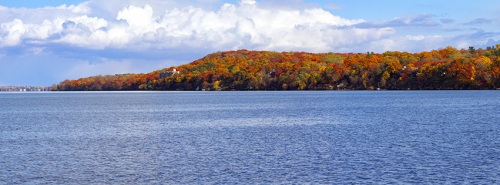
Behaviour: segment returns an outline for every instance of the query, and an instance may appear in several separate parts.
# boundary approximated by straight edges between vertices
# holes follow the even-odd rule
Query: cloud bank
[[[0,47],[4,47],[24,45],[41,46],[48,44],[60,44],[89,49],[126,48],[138,50],[180,48],[200,48],[212,50],[221,50],[245,48],[254,49],[300,50],[325,51],[378,39],[391,34],[394,30],[388,29],[379,29],[373,30],[353,27],[364,20],[349,20],[333,15],[329,12],[319,8],[298,10],[282,9],[268,9],[259,7],[255,1],[246,0],[236,4],[224,4],[219,10],[213,11],[191,6],[167,9],[163,12],[156,12],[149,3],[141,6],[129,5],[118,11],[113,19],[107,19],[91,15],[92,8],[90,3],[86,3],[75,6],[63,6],[55,8],[47,8],[46,11],[65,11],[67,15],[50,19],[28,18],[24,20],[18,18],[1,24]]]
[[[0,7],[0,66],[14,66],[22,60],[41,66],[43,71],[65,71],[59,75],[47,75],[46,83],[55,83],[66,78],[82,77],[90,75],[135,72],[146,72],[164,67],[186,63],[214,51],[244,49],[285,51],[296,50],[312,52],[356,52],[396,50],[417,51],[433,49],[450,45],[457,47],[464,47],[491,42],[498,34],[480,30],[471,35],[447,36],[419,34],[404,35],[399,32],[402,27],[420,29],[440,26],[454,21],[427,14],[376,21],[368,21],[361,19],[348,19],[337,16],[320,7],[306,6],[281,7],[268,4],[262,4],[253,0],[242,0],[238,3],[227,3],[216,6],[210,1],[183,2],[152,0],[145,1],[133,0],[112,0],[103,2],[94,0],[77,5],[65,5],[35,9],[20,9]],[[0,74],[0,85],[13,85],[8,83],[30,83],[29,77],[6,81],[7,76]],[[489,20],[477,19],[465,24],[487,24]],[[0,72],[6,71],[4,67]]]

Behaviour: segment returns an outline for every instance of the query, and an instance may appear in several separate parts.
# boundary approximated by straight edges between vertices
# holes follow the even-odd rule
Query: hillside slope
[[[282,52],[241,50],[214,53],[185,65],[167,68],[145,74],[127,74],[103,76],[96,76],[74,80],[66,80],[53,87],[54,90],[69,91],[133,90],[280,90],[325,90],[348,89],[489,89],[495,89],[500,86],[500,50],[499,46],[486,49],[458,50],[452,47],[426,52],[414,53],[391,51],[380,54],[370,53],[325,53],[317,54],[301,52]]]

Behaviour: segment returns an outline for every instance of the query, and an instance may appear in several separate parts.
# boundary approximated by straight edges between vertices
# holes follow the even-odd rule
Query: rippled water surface
[[[364,91],[326,92],[110,92],[88,93],[0,93],[0,184],[221,184],[332,183],[450,183],[495,184],[500,183],[500,91]]]

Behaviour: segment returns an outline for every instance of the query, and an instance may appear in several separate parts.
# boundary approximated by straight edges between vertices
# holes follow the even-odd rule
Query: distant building
[[[179,74],[179,70],[178,72],[176,69],[171,70],[173,71],[167,71],[160,73],[160,78],[166,78],[174,75]]]

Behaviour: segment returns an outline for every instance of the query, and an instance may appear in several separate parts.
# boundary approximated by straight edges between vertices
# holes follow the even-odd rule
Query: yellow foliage
[[[213,88],[214,90],[218,90],[220,87],[220,85],[221,81],[215,81],[213,84]]]
[[[479,70],[484,71],[488,70],[493,63],[490,59],[490,58],[483,56],[480,57],[474,61],[475,65],[475,67]]]

